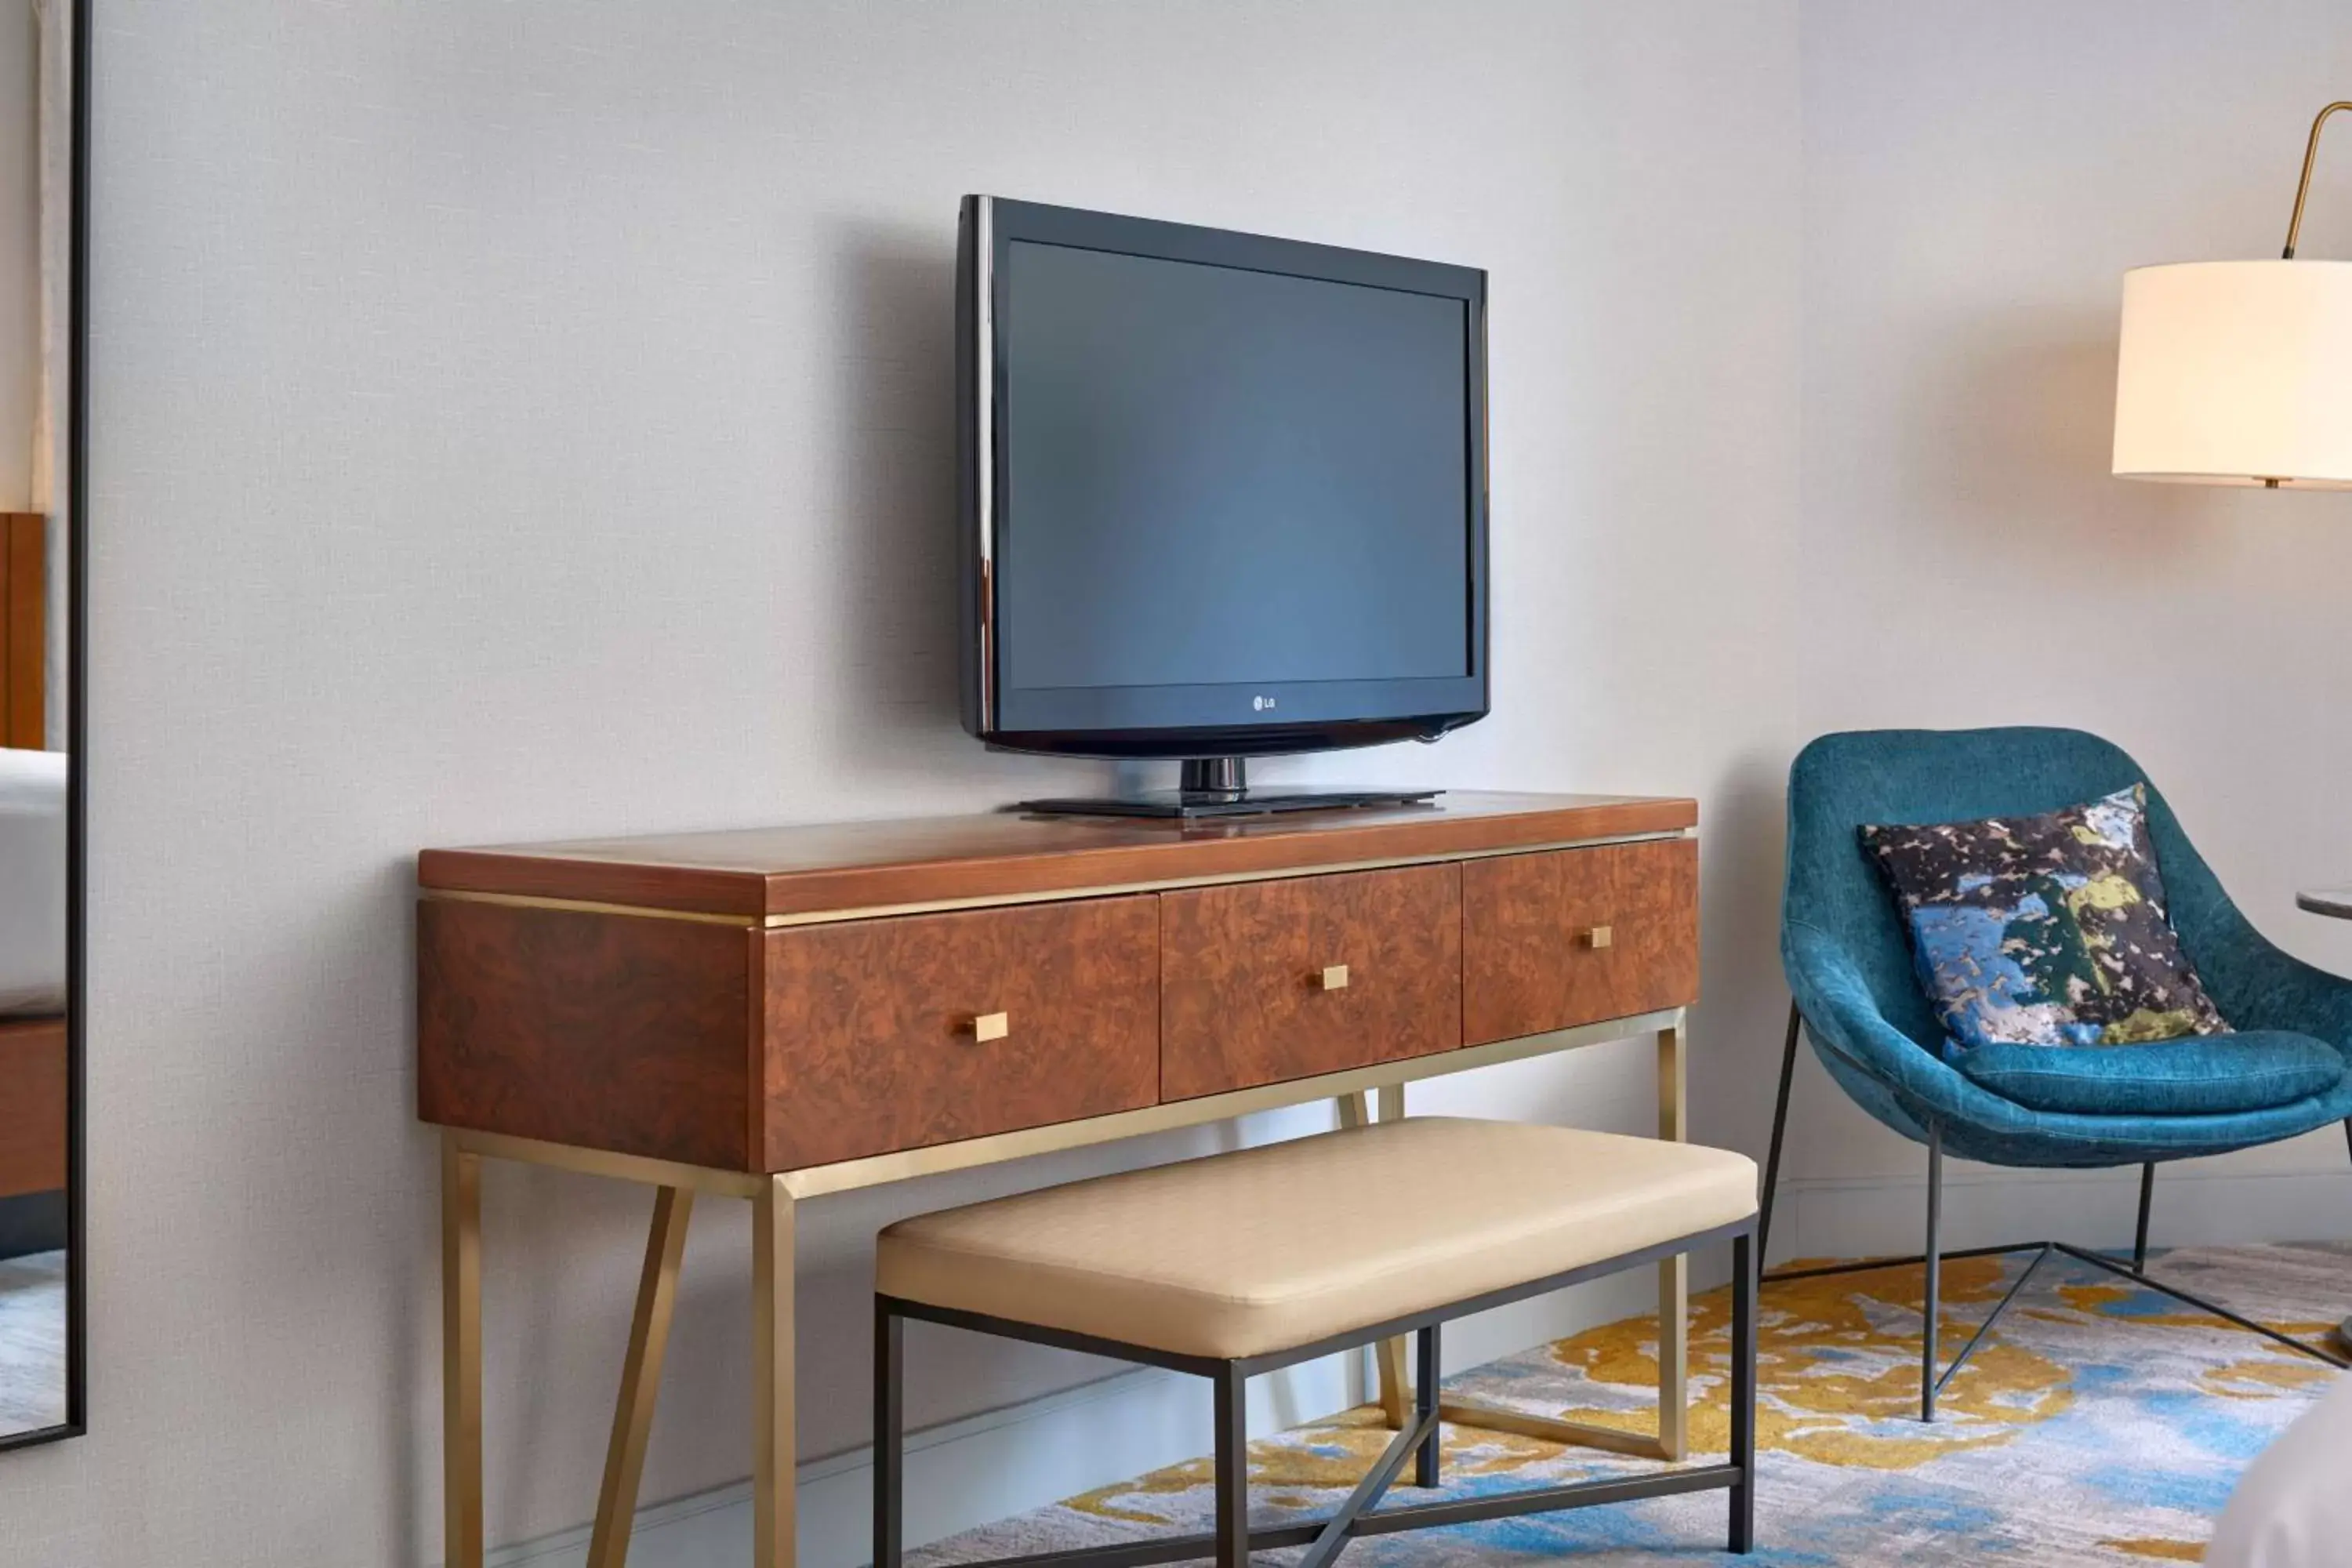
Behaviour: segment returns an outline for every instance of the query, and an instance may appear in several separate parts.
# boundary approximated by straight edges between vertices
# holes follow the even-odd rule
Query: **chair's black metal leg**
[[[1862,1258],[1833,1264],[1766,1273],[1761,1278],[1761,1283],[1776,1284],[1852,1274],[1883,1271],[1925,1264],[1925,1254]],[[2038,1251],[2050,1244],[2042,1240],[1958,1249],[1944,1249],[1939,1256],[1946,1261]]]
[[[2148,1287],[2200,1310],[2340,1369],[2352,1369],[2352,1361],[2336,1352],[2295,1338],[2274,1328],[2242,1315],[2155,1275],[2137,1275],[2114,1258],[2063,1242],[2052,1241],[2043,1246],[2121,1278]]]
[[[1213,1377],[1215,1428],[1213,1467],[1215,1500],[1216,1568],[1245,1568],[1250,1555],[1248,1518],[1245,1380],[1231,1363]]]
[[[2047,1242],[2039,1245],[2033,1258],[2020,1273],[1989,1315],[1980,1321],[1976,1331],[1951,1362],[1943,1368],[1936,1382],[1938,1394],[1965,1365],[1980,1343],[1990,1337],[2003,1313],[2026,1286],[2042,1263],[2047,1261],[2054,1245]]]
[[[1940,1268],[1939,1237],[1942,1161],[1940,1124],[1931,1123],[1928,1129],[1928,1184],[1926,1240],[1924,1250],[1924,1299],[1922,1361],[1922,1421],[1931,1424],[1935,1418],[1938,1347]]]
[[[2333,1333],[2338,1349],[2347,1352],[2352,1352],[2352,1316],[2347,1316],[2337,1326]],[[2343,1124],[2346,1131],[2348,1152],[2352,1152],[2352,1118],[2347,1118]]]
[[[1440,1326],[1433,1323],[1418,1331],[1416,1348],[1415,1403],[1417,1421],[1426,1421],[1439,1409]],[[1416,1452],[1414,1485],[1424,1489],[1440,1486],[1441,1443],[1438,1426],[1433,1423]]]
[[[1730,1462],[1740,1468],[1740,1478],[1730,1489],[1728,1545],[1731,1552],[1745,1554],[1753,1550],[1755,1500],[1758,1263],[1761,1242],[1740,1235],[1732,1241],[1731,1384],[1729,1396]]]
[[[1801,1021],[1797,1005],[1792,998],[1790,1007],[1767,1163],[1763,1175],[1756,1243],[1759,1260],[1768,1256],[1769,1238],[1778,1183]],[[2347,1132],[2352,1132],[2352,1122],[2347,1122]]]
[[[2143,1164],[2140,1185],[2133,1266],[2135,1273],[2144,1273],[2146,1268],[2156,1164],[2153,1161]]]
[[[903,1386],[904,1321],[877,1299],[875,1325],[873,1436],[873,1568],[900,1568],[903,1539]]]

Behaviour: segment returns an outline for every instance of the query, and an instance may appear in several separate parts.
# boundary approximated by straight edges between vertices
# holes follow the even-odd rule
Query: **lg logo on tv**
[[[1276,702],[1273,697],[1260,695],[1253,697],[1252,703],[1254,710],[1262,711],[1270,710],[1276,708]]]

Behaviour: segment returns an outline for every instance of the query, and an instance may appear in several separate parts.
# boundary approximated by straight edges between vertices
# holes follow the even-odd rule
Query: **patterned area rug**
[[[1921,1279],[1916,1266],[1766,1287],[1760,1321],[1759,1552],[1743,1560],[1723,1553],[1723,1491],[1355,1541],[1344,1559],[1358,1568],[1431,1568],[1561,1557],[1612,1568],[1737,1562],[1759,1564],[2066,1565],[2195,1562],[2242,1468],[2313,1400],[2333,1373],[2326,1366],[2074,1260],[2053,1254],[1946,1393],[1937,1426],[1916,1420]],[[1448,1387],[1535,1412],[1637,1428],[1654,1417],[1655,1320],[1620,1321],[1449,1379]],[[1207,1461],[1199,1459],[945,1541],[910,1557],[929,1565],[1209,1529],[1213,1516]],[[2155,1272],[2265,1322],[2315,1339],[2352,1307],[2352,1247],[2273,1246],[2171,1251]],[[1390,1438],[1373,1409],[1362,1409],[1252,1444],[1253,1520],[1261,1524],[1313,1519],[1334,1507]],[[1443,1432],[1446,1494],[1465,1495],[1656,1468],[1656,1464],[1450,1426]],[[1699,1296],[1693,1307],[1693,1457],[1720,1456],[1727,1447],[1727,1294]],[[1955,1352],[2026,1263],[2023,1257],[1950,1262],[1945,1269],[1944,1353]],[[1433,1496],[1401,1484],[1389,1496],[1400,1504]]]

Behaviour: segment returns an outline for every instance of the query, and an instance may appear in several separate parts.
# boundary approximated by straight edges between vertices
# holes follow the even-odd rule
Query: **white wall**
[[[32,500],[34,432],[38,395],[40,352],[38,239],[37,41],[32,0],[0,0],[0,510],[23,510]]]
[[[437,1557],[432,1142],[411,1121],[407,855],[425,844],[971,808],[1098,774],[982,753],[955,729],[949,582],[948,285],[954,198],[981,189],[1459,259],[1493,269],[1497,716],[1437,748],[1320,761],[1295,771],[1466,784],[1696,792],[1706,822],[1706,989],[1693,1064],[1698,1134],[1761,1150],[1782,1004],[1772,955],[1781,771],[1807,734],[1852,723],[2081,718],[2140,751],[2265,924],[2315,957],[2352,957],[2283,904],[2298,877],[2352,870],[2352,826],[2335,809],[2343,695],[2324,609],[2352,548],[2338,500],[2140,490],[2102,477],[2116,274],[2134,261],[2270,250],[2301,132],[2352,39],[2321,7],[1462,4],[591,4],[582,0],[306,6],[99,0],[93,679],[92,1436],[0,1461],[0,1564],[387,1563]],[[488,1199],[490,1528],[517,1541],[587,1513],[645,1210],[638,1196],[579,1181],[499,1172]],[[857,1444],[866,1237],[889,1215],[1183,1145],[1181,1141],[814,1205],[803,1226],[803,1434],[813,1455]],[[656,1499],[726,1482],[746,1468],[743,1219],[703,1206],[646,1489]],[[1428,1094],[1422,1102],[1637,1126],[1649,1091],[1646,1053],[1622,1046]],[[1913,1167],[1806,1077],[1801,1229]],[[928,1342],[919,1420],[982,1409],[1093,1374],[1084,1363]],[[2028,610],[2013,640],[1976,630],[1999,570]],[[2352,251],[2352,202],[2320,198],[2311,251]]]
[[[2295,912],[2296,887],[2352,880],[2352,821],[2342,780],[2352,766],[2352,691],[2341,622],[2352,570],[2352,497],[2131,484],[2107,475],[2120,273],[2137,264],[2279,254],[2311,115],[2352,83],[2352,11],[2326,0],[2229,6],[2113,0],[2052,5],[2023,0],[1811,0],[1803,6],[1805,310],[1801,706],[1805,730],[2017,721],[2082,725],[2109,735],[2148,767],[2219,873],[2261,930],[2301,956],[2352,973],[2352,926]],[[1853,1111],[1810,1061],[1800,1079],[1791,1173],[1805,1185],[1788,1244],[1807,1253],[1918,1245],[1920,1152]],[[2158,1243],[2347,1232],[2352,1217],[2343,1134],[2332,1127],[2293,1144],[2167,1170],[2158,1182]],[[2042,1186],[2012,1174],[1956,1196],[1948,1212],[1961,1241],[2005,1239],[2058,1226],[2095,1243],[2129,1237],[2136,1186],[2129,1173]],[[2301,254],[2352,258],[2352,140],[2340,120],[2320,158]]]
[[[92,1415],[88,1439],[0,1461],[0,1562],[409,1563],[438,1556],[433,1142],[412,1120],[407,858],[419,845],[984,807],[1100,774],[983,753],[953,719],[948,290],[956,197],[980,189],[1471,261],[1494,269],[1498,718],[1440,749],[1365,764],[1469,783],[1703,792],[1711,825],[1711,984],[1765,973],[1761,895],[1774,875],[1769,785],[1797,721],[1774,710],[1796,482],[1796,53],[1787,7],[1289,5],[368,4],[341,7],[99,0],[94,370]],[[631,1192],[499,1171],[488,1192],[489,1527],[503,1541],[572,1525],[589,1511],[646,1206]],[[698,1215],[646,1498],[724,1483],[748,1468],[743,1216],[714,1203]],[[860,1442],[867,1237],[890,1215],[1105,1163],[1104,1154],[814,1205],[803,1222],[803,1433],[812,1455]],[[997,1405],[1097,1372],[1094,1365],[932,1342],[917,1419]],[[1650,1068],[1638,1046],[1487,1091],[1500,1109],[1639,1123]]]

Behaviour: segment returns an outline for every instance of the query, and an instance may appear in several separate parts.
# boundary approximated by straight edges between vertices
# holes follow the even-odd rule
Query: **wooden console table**
[[[1451,794],[1440,805],[1181,824],[990,816],[426,852],[419,858],[419,1116],[442,1128],[446,1530],[448,1568],[478,1568],[483,1555],[479,1194],[483,1159],[517,1159],[653,1186],[653,1219],[593,1529],[591,1568],[625,1562],[690,1207],[698,1193],[753,1203],[754,1529],[757,1568],[789,1568],[794,1549],[794,1205],[826,1194],[1331,1098],[1345,1121],[1402,1115],[1405,1081],[1648,1033],[1658,1041],[1661,1137],[1684,1136],[1683,1025],[1697,988],[1696,804],[1686,799]],[[1447,1401],[1448,1420],[1679,1458],[1684,1448],[1685,1283],[1680,1260],[1661,1266],[1660,1422],[1654,1439]],[[1405,1413],[1401,1347],[1381,1354],[1382,1398],[1393,1426]]]

